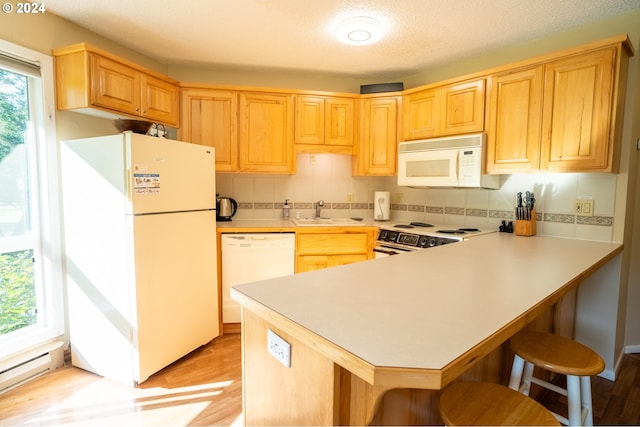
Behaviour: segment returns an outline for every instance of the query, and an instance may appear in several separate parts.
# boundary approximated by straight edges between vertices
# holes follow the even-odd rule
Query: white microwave
[[[399,143],[398,164],[398,186],[423,187],[444,187],[485,188],[496,189],[500,187],[500,175],[484,175],[486,137],[484,133],[410,141]]]

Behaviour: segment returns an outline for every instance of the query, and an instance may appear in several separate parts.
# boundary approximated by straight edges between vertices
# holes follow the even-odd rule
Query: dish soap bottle
[[[282,213],[284,221],[285,220],[289,220],[290,218],[290,206],[288,203],[288,199],[286,199],[285,202],[284,206],[283,204],[283,209]]]

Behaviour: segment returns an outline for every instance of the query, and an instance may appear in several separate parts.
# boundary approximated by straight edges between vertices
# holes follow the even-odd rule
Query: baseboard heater
[[[32,350],[18,357],[13,358],[0,364],[0,394],[4,393],[30,380],[34,379],[63,365],[64,361],[63,342],[56,341]]]

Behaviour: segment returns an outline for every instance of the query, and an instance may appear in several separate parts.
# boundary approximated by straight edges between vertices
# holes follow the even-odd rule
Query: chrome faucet
[[[315,207],[316,211],[315,216],[316,218],[320,218],[321,216],[321,208],[324,207],[325,204],[323,200],[320,200],[316,202],[316,206]]]

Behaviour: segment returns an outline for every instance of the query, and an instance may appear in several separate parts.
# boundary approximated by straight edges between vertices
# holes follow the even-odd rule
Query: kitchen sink
[[[295,225],[300,226],[354,226],[365,225],[360,221],[349,218],[300,218],[298,219],[292,219]]]

